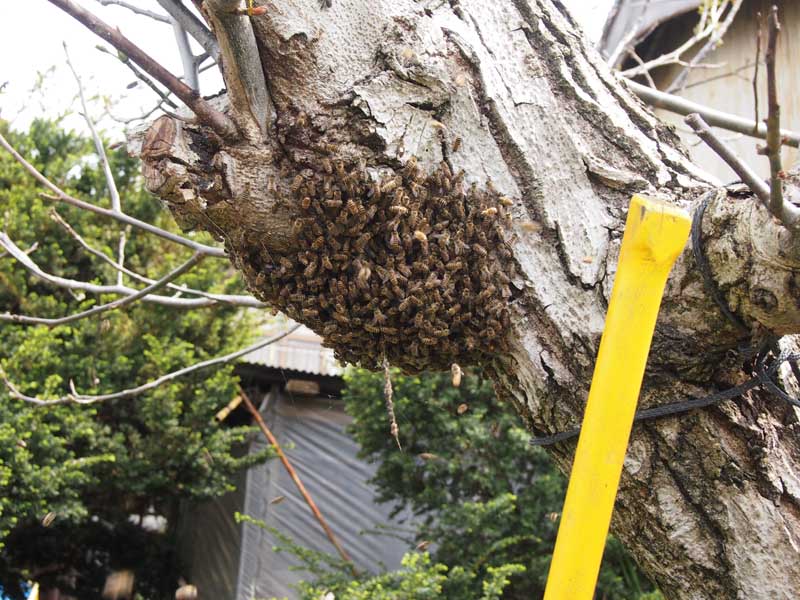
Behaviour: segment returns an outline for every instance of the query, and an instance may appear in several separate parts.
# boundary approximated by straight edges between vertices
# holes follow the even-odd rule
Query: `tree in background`
[[[98,597],[110,570],[128,569],[134,572],[137,592],[146,599],[172,598],[181,573],[171,550],[176,512],[180,501],[208,498],[232,490],[231,477],[237,470],[264,459],[265,455],[236,458],[232,453],[249,429],[219,425],[214,414],[237,394],[237,381],[230,366],[190,374],[139,396],[86,405],[66,404],[40,407],[12,398],[5,387],[0,388],[0,585],[7,596],[21,599],[24,582],[32,579],[81,598]],[[235,306],[216,305],[190,310],[148,302],[59,326],[4,323],[0,330],[0,366],[22,393],[47,396],[61,393],[66,385],[89,395],[124,390],[176,369],[237,348],[245,342],[254,322]],[[16,241],[43,271],[66,280],[114,286],[119,270],[90,253],[62,223],[67,221],[88,245],[114,258],[119,248],[119,233],[108,230],[106,218],[71,207],[54,209],[16,162],[4,153],[0,158],[0,216],[3,234]],[[35,163],[36,167],[64,188],[98,206],[109,206],[107,183],[90,141],[60,129],[57,123],[37,121],[24,133],[10,131],[0,122],[1,131]],[[27,271],[6,254],[0,255],[0,306],[5,312],[58,318],[117,298],[118,294],[94,294],[56,287]],[[128,214],[169,229],[172,218],[139,186],[138,164],[121,150],[109,154],[109,164]],[[126,234],[125,266],[156,279],[190,256],[191,251],[131,229]],[[241,281],[225,263],[207,260],[176,283],[217,293],[236,293]]]
[[[434,562],[463,570],[461,577],[450,577],[443,583],[443,598],[479,598],[497,569],[512,564],[525,568],[513,575],[502,597],[512,599],[534,598],[542,595],[557,528],[557,519],[565,492],[565,479],[542,449],[529,445],[530,437],[511,408],[495,397],[490,381],[471,375],[465,376],[459,388],[453,386],[449,375],[436,373],[408,376],[393,373],[394,402],[401,430],[403,452],[386,433],[386,415],[382,405],[383,375],[355,368],[347,371],[344,395],[347,412],[355,418],[350,430],[362,448],[362,456],[378,465],[374,480],[380,502],[393,502],[397,511],[408,509],[417,517],[414,542],[430,548]],[[610,538],[598,587],[599,598],[634,600],[661,598],[617,541]]]

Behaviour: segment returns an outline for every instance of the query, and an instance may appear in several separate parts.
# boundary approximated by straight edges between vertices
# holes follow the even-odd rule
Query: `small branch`
[[[205,258],[203,254],[196,252],[191,258],[154,283],[126,297],[77,313],[58,318],[51,318],[35,317],[5,313],[0,313],[0,321],[28,324],[46,325],[52,327],[70,323],[112,310],[120,309],[148,296],[162,288],[175,279],[195,266]],[[26,255],[20,256],[15,253],[15,257],[28,268],[37,269],[43,278],[57,279],[67,287],[72,283],[80,283],[48,275],[40,270]],[[12,254],[12,247],[17,248],[5,233],[0,233],[0,244]]]
[[[145,74],[141,72],[129,58],[128,56],[121,52],[119,52],[115,55],[103,46],[97,44],[96,48],[100,51],[115,57],[132,71],[135,77],[144,83],[149,87],[161,98],[161,102],[166,103],[173,109],[177,109],[179,107],[169,98],[169,94],[164,92]]]
[[[160,14],[144,9],[138,7],[122,0],[95,0],[100,4],[104,6],[113,5],[120,6],[129,10],[139,15],[148,17],[157,21],[168,24],[170,23],[169,18]]]
[[[775,217],[788,229],[795,230],[800,229],[800,209],[790,204],[783,202],[777,213],[772,210],[770,187],[745,163],[735,154],[731,148],[716,136],[705,121],[697,114],[687,116],[686,121],[700,138],[716,153],[720,156],[753,192],[771,213]]]
[[[61,397],[50,399],[42,399],[23,394],[18,389],[8,378],[4,370],[0,367],[0,375],[13,398],[39,406],[48,406],[73,403],[80,404],[91,404],[106,401],[124,399],[137,396],[155,389],[164,384],[186,375],[208,368],[229,363],[239,358],[276,342],[294,331],[301,326],[297,324],[285,331],[270,338],[258,342],[248,347],[223,356],[197,363],[162,376],[143,385],[113,393],[98,395],[85,395],[73,393]]]
[[[188,306],[190,302],[193,308],[208,306],[218,303],[251,308],[264,308],[268,306],[251,296],[245,295],[217,294],[203,291],[176,284],[170,283],[167,287],[180,293],[202,297],[215,301],[202,304],[184,300],[181,303]],[[144,276],[118,264],[103,252],[91,246],[53,209],[51,217],[66,230],[68,234],[80,244],[86,251],[107,263],[121,274],[123,273],[133,279],[146,284],[151,284],[156,281]],[[178,300],[171,298],[165,298],[169,300]]]
[[[220,54],[219,46],[213,34],[204,23],[197,18],[180,0],[158,0],[159,5],[167,11],[172,19],[180,24],[186,32],[196,40],[207,54],[213,57],[214,61],[218,61]]]
[[[84,119],[88,126],[103,170],[111,202],[111,210],[121,214],[121,199],[119,193],[102,140],[98,134],[94,123],[89,114],[81,79],[71,61],[65,41],[63,45],[67,63],[77,83]],[[118,261],[121,267],[124,263],[126,236],[124,229],[120,234],[118,249]],[[122,285],[122,273],[118,272],[118,285]]]
[[[681,71],[669,85],[665,90],[666,93],[672,93],[683,90],[685,86],[692,69],[698,67],[709,52],[716,48],[732,24],[742,5],[743,0],[732,0],[730,9],[724,21],[717,27],[703,46],[685,67]]]
[[[762,40],[762,22],[761,13],[757,11],[756,16],[757,29],[756,38],[756,46],[755,65],[752,83],[754,106],[754,115],[756,124],[760,122],[759,97],[758,82],[760,59]]]
[[[658,91],[628,79],[624,81],[634,93],[651,106],[686,116],[694,113],[698,114],[710,125],[746,135],[760,139],[767,139],[767,128],[764,124],[704,106],[674,95]],[[787,130],[781,130],[781,143],[795,148],[800,147],[800,133]]]
[[[30,174],[40,183],[56,195],[40,194],[45,199],[62,202],[90,212],[114,219],[125,224],[135,227],[168,240],[188,247],[207,256],[227,259],[227,255],[223,249],[199,243],[152,225],[123,213],[119,213],[93,205],[69,195],[58,187],[45,177],[34,167],[23,158],[8,142],[2,134],[0,134],[0,145]]]
[[[173,19],[172,23],[174,35],[183,67],[184,79],[193,90],[199,91],[199,77],[196,60],[191,50],[187,33],[179,21]]]
[[[720,156],[761,201],[768,205],[769,195],[769,188],[752,169],[737,156],[730,147],[717,137],[699,114],[695,113],[687,116],[685,121],[694,131],[716,154]]]
[[[765,57],[766,65],[768,90],[767,145],[767,153],[769,158],[771,178],[770,211],[783,221],[783,213],[786,206],[783,200],[783,174],[781,155],[780,106],[778,100],[776,58],[777,39],[781,28],[778,18],[778,6],[772,6],[768,19],[768,27],[767,48]]]
[[[145,71],[178,96],[197,116],[199,120],[209,126],[220,136],[229,140],[234,140],[239,136],[236,127],[229,117],[215,109],[196,92],[176,77],[115,29],[112,28],[92,14],[70,0],[47,0],[83,24],[90,30],[113,46],[127,55]]]
[[[267,440],[273,448],[307,504],[329,540],[334,546],[343,560],[348,563],[354,576],[358,575],[352,560],[339,541],[316,505],[293,467],[288,460],[277,440],[264,421],[261,415],[244,390],[240,387],[240,394],[243,401]]]

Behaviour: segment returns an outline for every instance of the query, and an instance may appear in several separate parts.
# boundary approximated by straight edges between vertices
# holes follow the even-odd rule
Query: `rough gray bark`
[[[220,15],[212,15],[231,95],[228,109],[241,131],[239,143],[224,142],[200,125],[163,118],[148,132],[141,149],[147,182],[187,227],[202,227],[220,237],[256,295],[318,330],[341,356],[375,368],[384,354],[406,370],[457,363],[480,365],[493,374],[502,397],[512,402],[532,431],[540,434],[569,428],[579,422],[600,337],[628,201],[633,192],[663,197],[689,209],[708,188],[707,179],[686,157],[677,140],[610,72],[583,40],[560,3],[548,0],[461,1],[336,0],[331,9],[320,8],[318,0],[277,0],[262,18],[234,17],[237,40],[252,26],[263,72],[242,44],[221,39],[232,34]],[[796,411],[756,393],[710,409],[635,427],[612,527],[669,598],[793,598],[800,587],[800,490]],[[721,192],[709,206],[702,227],[715,277],[733,310],[750,328],[753,340],[799,332],[798,246],[752,198]],[[706,394],[742,381],[745,375],[730,352],[741,340],[707,293],[688,249],[670,278],[640,403],[650,406]],[[568,469],[573,445],[563,444],[552,450],[560,465]],[[268,99],[258,92],[265,76]]]

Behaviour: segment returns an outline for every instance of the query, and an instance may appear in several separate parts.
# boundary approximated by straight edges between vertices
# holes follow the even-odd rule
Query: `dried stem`
[[[199,120],[213,129],[217,134],[226,139],[233,140],[238,139],[238,133],[232,120],[221,112],[215,109],[196,92],[176,77],[115,29],[112,28],[92,14],[70,0],[48,0],[53,4],[61,9],[80,22],[97,35],[127,55],[145,71],[178,96],[197,116]]]
[[[344,561],[348,562],[354,576],[358,575],[352,560],[339,541],[316,505],[283,451],[278,441],[264,421],[261,415],[244,390],[240,386],[240,394],[243,401],[264,435],[274,449],[286,470],[328,538]]]
[[[90,212],[114,219],[127,225],[132,226],[171,241],[188,247],[207,256],[227,259],[227,255],[223,249],[205,245],[165,230],[120,212],[116,212],[96,206],[67,194],[43,175],[20,155],[8,142],[4,136],[0,133],[0,147],[4,148],[18,163],[41,184],[53,192],[55,196],[40,194],[45,199],[62,202]]]
[[[384,381],[384,391],[385,403],[390,425],[390,433],[396,442],[399,449],[402,450],[399,438],[399,431],[394,410],[393,397],[393,390],[391,380],[390,365],[385,355],[383,359]]]
[[[91,404],[104,401],[124,399],[137,396],[155,389],[164,384],[186,375],[208,368],[229,363],[241,357],[278,341],[296,330],[301,325],[297,324],[281,333],[229,354],[197,363],[164,375],[143,385],[113,393],[100,395],[84,395],[73,392],[61,397],[50,399],[42,399],[23,394],[8,378],[4,370],[0,367],[0,377],[4,382],[13,398],[39,406],[48,406],[73,403],[78,404]]]
[[[698,67],[711,50],[716,48],[723,38],[732,24],[743,3],[743,0],[733,0],[726,18],[714,30],[710,37],[698,52],[681,71],[664,91],[670,93],[678,92],[684,89],[690,73],[692,69]]]
[[[757,11],[756,18],[757,25],[756,40],[756,51],[754,72],[752,82],[754,106],[754,117],[757,124],[761,121],[760,120],[758,82],[761,50],[762,42],[762,20],[761,13]]]

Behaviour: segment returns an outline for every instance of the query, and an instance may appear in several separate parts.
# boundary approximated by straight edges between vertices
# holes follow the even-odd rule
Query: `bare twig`
[[[791,230],[800,229],[800,209],[791,204],[783,201],[776,214],[773,210],[769,186],[720,139],[713,132],[705,121],[697,114],[687,116],[686,121],[703,141],[728,164],[761,201],[774,217],[778,219],[786,227]]]
[[[205,255],[220,258],[228,258],[223,249],[199,243],[160,228],[125,214],[102,208],[76,198],[66,193],[48,179],[22,157],[8,142],[4,136],[0,133],[0,145],[30,174],[40,183],[56,195],[40,194],[45,199],[63,202],[81,209],[114,219],[125,224],[135,227],[176,243],[186,246]]]
[[[647,62],[623,71],[622,74],[627,77],[637,77],[658,67],[673,64],[688,64],[682,60],[682,56],[700,42],[713,36],[718,27],[725,8],[725,2],[709,8],[702,16],[695,35],[691,37],[677,48]]]
[[[129,10],[139,15],[145,16],[157,21],[168,24],[170,23],[169,18],[163,15],[138,7],[122,0],[95,0],[100,4],[104,6],[113,5],[120,6]]]
[[[195,252],[191,258],[154,283],[138,291],[123,298],[77,313],[58,318],[50,318],[36,317],[6,313],[0,313],[0,321],[5,321],[26,324],[40,324],[52,327],[70,323],[112,310],[120,309],[148,296],[162,288],[175,279],[195,266],[206,257],[201,253]],[[37,275],[45,279],[60,280],[64,287],[68,287],[72,283],[82,283],[55,277],[47,274],[40,270],[27,255],[14,252],[14,248],[19,250],[5,233],[0,233],[0,244],[29,270],[38,269]]]
[[[682,115],[699,114],[708,124],[731,131],[762,139],[767,138],[767,128],[765,124],[750,120],[701,105],[672,94],[667,94],[627,79],[624,81],[632,91],[649,105]],[[781,143],[793,147],[800,147],[800,133],[787,130],[781,130]]]
[[[97,35],[127,55],[145,71],[174,93],[196,114],[200,121],[212,128],[217,134],[226,139],[237,139],[238,133],[235,125],[229,117],[214,108],[196,92],[176,77],[115,29],[112,28],[92,14],[70,0],[48,0],[53,4],[61,9],[80,22]]]
[[[167,104],[175,110],[179,107],[169,98],[169,94],[164,92],[145,74],[138,69],[128,56],[121,52],[113,53],[100,44],[95,47],[100,51],[115,57],[132,71],[136,78],[143,82],[149,87],[158,95],[162,102]]]
[[[199,90],[199,75],[196,61],[191,49],[187,33],[179,21],[173,19],[172,23],[174,35],[183,67],[184,81],[194,90]]]
[[[199,303],[183,300],[181,306],[190,306],[194,308],[208,306],[218,303],[251,308],[264,308],[268,306],[251,296],[245,295],[217,294],[199,290],[182,285],[170,283],[167,287],[180,293],[203,297],[213,301],[208,303]],[[107,263],[119,272],[123,273],[133,279],[146,284],[155,283],[153,279],[146,277],[123,266],[118,265],[114,260],[103,252],[89,245],[53,208],[51,216],[59,224],[88,252]],[[165,298],[170,301],[178,299],[172,298]]]
[[[162,385],[178,378],[201,370],[219,365],[226,364],[278,341],[296,330],[301,325],[297,324],[279,334],[232,353],[197,363],[159,377],[149,382],[136,387],[112,393],[99,395],[88,395],[78,394],[73,391],[65,396],[49,399],[43,399],[23,394],[8,378],[4,370],[0,367],[0,375],[13,398],[39,406],[48,406],[73,403],[80,404],[91,404],[106,401],[124,399],[137,396],[157,388]]]
[[[352,559],[343,547],[314,502],[295,470],[289,462],[278,441],[267,426],[258,410],[254,405],[245,391],[240,387],[240,394],[244,403],[258,425],[265,437],[273,448],[307,504],[326,535],[344,561],[350,564],[353,575],[358,576]]]
[[[761,13],[757,11],[756,16],[757,29],[756,38],[756,47],[755,64],[752,82],[754,106],[754,116],[756,124],[760,122],[759,97],[758,82],[760,59],[762,40],[762,22]]]
[[[197,41],[207,54],[217,61],[220,54],[219,46],[212,32],[179,0],[157,0],[159,4],[168,12],[172,19],[178,22],[186,31],[190,35]]]
[[[785,175],[782,168],[781,154],[780,107],[778,100],[776,58],[777,41],[781,27],[778,18],[778,7],[772,5],[768,19],[767,48],[765,57],[766,63],[768,92],[767,143],[767,154],[769,159],[771,179],[770,192],[770,211],[783,221],[783,214],[785,206],[783,199],[783,179]]]
[[[685,121],[706,144],[728,164],[731,168],[762,202],[768,205],[769,195],[769,188],[749,166],[745,163],[717,136],[713,132],[709,126],[698,113],[687,115]]]
[[[708,53],[717,47],[732,24],[743,3],[743,0],[732,0],[727,16],[714,30],[704,45],[675,78],[664,91],[668,93],[672,93],[683,90],[685,86],[692,69],[698,67]]]
[[[391,380],[391,375],[389,363],[384,354],[383,362],[384,378],[384,396],[386,408],[390,423],[390,432],[397,444],[399,449],[402,450],[399,438],[399,430],[394,411],[393,394],[393,390]]]
[[[84,118],[90,131],[103,171],[110,197],[112,211],[121,213],[121,199],[110,165],[104,145],[89,114],[81,78],[71,62],[66,43],[63,44],[67,64],[72,72],[77,84]],[[118,262],[121,267],[124,263],[125,248],[127,236],[123,229],[120,233],[118,249]],[[118,285],[123,285],[121,270],[118,274]]]

